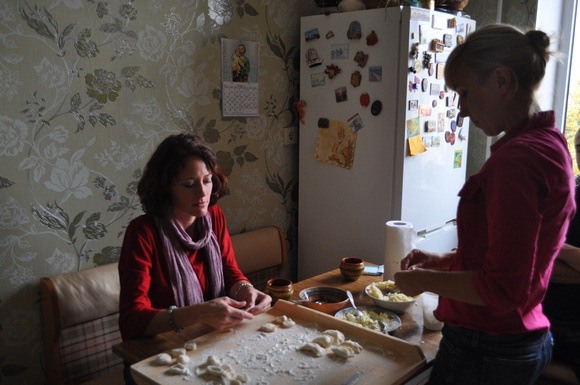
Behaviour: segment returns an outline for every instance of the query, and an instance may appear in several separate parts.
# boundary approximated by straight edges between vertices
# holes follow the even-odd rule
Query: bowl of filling
[[[361,313],[357,315],[355,308],[351,307],[342,309],[336,313],[334,317],[340,319],[354,323],[360,326],[387,334],[397,329],[401,326],[401,320],[395,313],[384,309],[372,306],[357,306],[357,308]]]
[[[392,280],[386,280],[388,281],[375,282],[365,287],[365,292],[372,300],[376,306],[389,310],[395,313],[402,313],[413,305],[420,296],[420,295],[412,297],[401,293]]]
[[[299,295],[300,299],[299,303],[307,307],[329,314],[333,315],[338,311],[346,306],[349,302],[346,292],[338,288],[318,286],[319,287],[311,287],[300,291]]]

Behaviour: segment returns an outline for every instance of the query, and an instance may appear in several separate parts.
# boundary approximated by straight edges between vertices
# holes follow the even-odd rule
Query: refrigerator
[[[455,220],[459,191],[465,180],[469,119],[459,117],[459,96],[444,85],[443,72],[446,59],[455,46],[462,43],[468,33],[475,29],[475,21],[463,15],[412,7],[387,8],[301,17],[300,100],[297,104],[300,118],[299,151],[298,278],[303,279],[338,267],[341,257],[357,257],[376,264],[383,264],[385,249],[385,223],[392,220],[410,222],[417,233],[415,245],[426,250],[444,252],[456,247],[457,237]]]

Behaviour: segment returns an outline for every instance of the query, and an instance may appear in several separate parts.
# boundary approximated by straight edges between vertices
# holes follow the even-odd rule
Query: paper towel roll
[[[393,279],[395,272],[400,271],[400,262],[414,247],[416,233],[412,224],[404,221],[393,220],[386,222],[385,248],[384,263],[384,271],[383,280]]]

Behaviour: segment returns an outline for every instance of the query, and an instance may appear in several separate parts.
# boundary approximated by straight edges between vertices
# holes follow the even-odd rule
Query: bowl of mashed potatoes
[[[389,310],[395,313],[401,313],[410,308],[420,296],[420,295],[412,297],[401,293],[392,280],[386,280],[388,281],[375,282],[365,287],[365,293],[372,299],[376,306]]]

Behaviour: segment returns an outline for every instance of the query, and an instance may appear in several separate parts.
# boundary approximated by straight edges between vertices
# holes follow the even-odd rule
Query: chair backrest
[[[284,234],[281,229],[275,226],[267,227],[238,234],[232,236],[232,243],[235,251],[238,264],[243,273],[247,275],[256,288],[263,289],[267,280],[273,276],[278,277],[286,261],[286,240]]]
[[[122,368],[122,360],[112,352],[112,346],[122,341],[118,327],[118,315],[120,287],[117,262],[103,266],[64,274],[49,278],[42,278],[40,283],[41,289],[45,358],[48,384],[76,384]]]

